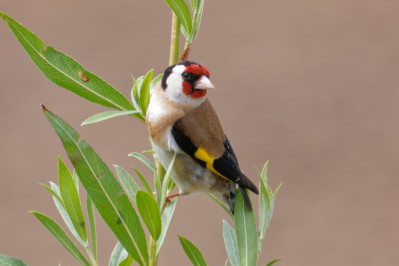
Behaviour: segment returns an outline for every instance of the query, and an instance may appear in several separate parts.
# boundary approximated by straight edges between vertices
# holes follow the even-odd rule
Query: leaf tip
[[[40,103],[42,104],[40,104],[43,110],[43,111],[47,111],[48,112],[49,111],[44,104]]]

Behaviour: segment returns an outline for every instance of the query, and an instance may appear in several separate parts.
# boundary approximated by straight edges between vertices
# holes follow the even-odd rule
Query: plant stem
[[[150,257],[149,266],[156,266],[157,264],[157,241],[155,240],[150,236],[149,252]]]
[[[180,31],[181,23],[176,15],[173,12],[172,22],[171,39],[170,54],[169,65],[171,65],[175,64],[179,62],[179,50],[180,40]]]
[[[94,257],[91,251],[89,246],[87,245],[86,244],[85,249],[88,255],[92,266],[98,266],[98,262],[97,261]]]

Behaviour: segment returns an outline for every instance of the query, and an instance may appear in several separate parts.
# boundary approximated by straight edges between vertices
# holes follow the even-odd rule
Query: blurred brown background
[[[360,0],[344,1],[336,0],[272,1],[255,0],[251,1],[206,1],[201,28],[190,59],[204,64],[211,71],[211,78],[217,89],[209,94],[238,156],[242,168],[253,180],[257,179],[254,165],[261,167],[266,160],[270,160],[269,177],[272,187],[284,183],[277,200],[275,212],[268,232],[259,266],[276,257],[285,257],[278,265],[397,265],[399,237],[398,189],[399,157],[398,91],[399,77],[399,2],[395,0],[370,1]],[[118,164],[128,169],[132,164],[144,170],[138,161],[127,157],[128,152],[148,150],[147,130],[144,125],[129,117],[118,118],[97,124],[80,127],[80,123],[89,116],[106,109],[81,99],[72,93],[49,82],[33,64],[5,23],[0,22],[0,253],[16,256],[31,265],[78,265],[74,259],[27,210],[38,210],[61,221],[49,193],[38,184],[57,179],[57,154],[67,158],[60,142],[41,112],[40,102],[73,125],[109,165]],[[126,0],[108,1],[0,0],[0,10],[12,16],[41,37],[45,42],[69,55],[129,96],[131,85],[131,74],[138,77],[154,67],[157,74],[163,72],[168,62],[170,22],[171,15],[164,1]],[[222,234],[222,219],[230,220],[217,205],[203,194],[180,199],[164,247],[160,254],[159,265],[188,265],[189,261],[181,248],[176,235],[187,237],[199,247],[210,265],[224,265],[226,258]],[[100,265],[106,265],[112,249],[117,241],[99,218]]]

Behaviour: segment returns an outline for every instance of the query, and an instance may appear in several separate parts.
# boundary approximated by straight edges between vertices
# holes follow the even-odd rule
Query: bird
[[[171,177],[179,188],[180,192],[167,197],[169,198],[177,196],[184,196],[199,192],[209,193],[228,207],[234,215],[236,192],[239,187],[246,206],[251,212],[252,209],[247,189],[258,195],[258,189],[249,178],[244,175],[240,169],[235,153],[227,137],[224,132],[216,112],[207,96],[207,91],[215,88],[209,78],[209,71],[201,64],[190,61],[184,61],[167,67],[161,80],[152,91],[146,115],[146,120],[154,151],[162,166],[167,169],[176,154]]]

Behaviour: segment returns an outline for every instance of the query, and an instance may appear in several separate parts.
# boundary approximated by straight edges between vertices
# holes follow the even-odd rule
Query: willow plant
[[[97,257],[98,249],[95,213],[95,208],[118,239],[109,261],[109,266],[138,264],[152,266],[157,264],[159,252],[164,242],[177,202],[176,198],[167,203],[165,199],[176,186],[171,178],[174,158],[168,169],[163,169],[153,151],[135,152],[128,154],[143,163],[152,171],[154,182],[152,187],[142,173],[133,167],[138,182],[122,167],[114,165],[116,176],[85,139],[81,140],[77,131],[61,118],[50,111],[43,104],[43,113],[60,139],[73,166],[72,172],[67,168],[60,156],[58,160],[58,184],[51,181],[49,186],[43,184],[44,188],[50,192],[56,206],[68,229],[75,240],[71,238],[61,226],[45,214],[34,211],[30,211],[54,236],[71,255],[83,265],[99,265]],[[47,78],[58,85],[69,90],[90,101],[112,109],[92,116],[83,121],[82,125],[98,122],[118,116],[128,115],[144,122],[152,90],[162,78],[162,74],[155,76],[152,69],[146,75],[133,80],[133,84],[130,97],[131,101],[112,86],[80,65],[77,61],[50,46],[46,46],[40,38],[8,15],[0,12],[0,17],[4,19],[32,60]],[[223,221],[223,236],[225,241],[228,261],[232,265],[256,265],[262,246],[263,240],[273,212],[275,199],[279,188],[273,192],[267,182],[267,162],[259,174],[259,227],[256,226],[254,213],[245,208],[241,193],[237,193],[234,217],[224,205],[214,199],[234,221],[234,229],[227,221]],[[169,65],[186,60],[196,36],[200,25],[204,4],[204,0],[164,0],[173,12]],[[207,265],[201,252],[192,242],[179,235],[182,247],[193,265]],[[0,262],[16,265],[25,265],[22,261],[0,254]],[[186,41],[181,57],[179,44],[182,33]],[[87,197],[86,209],[82,207],[81,197]],[[78,191],[80,182],[87,193]],[[153,154],[153,161],[149,158],[145,154]],[[86,223],[84,211],[89,219]],[[266,264],[272,265],[277,259]]]

